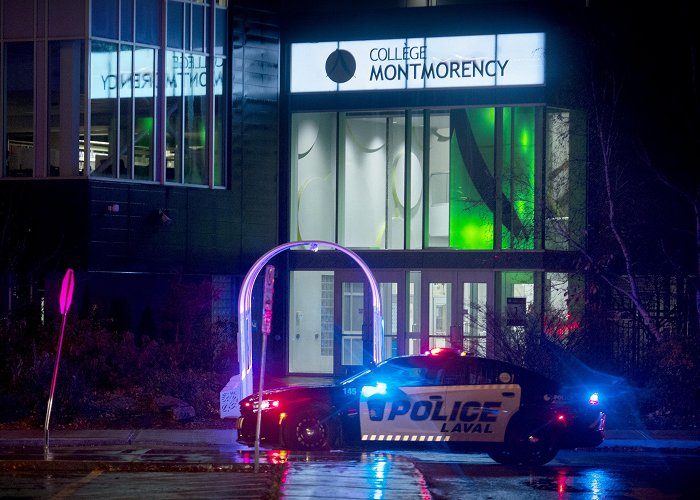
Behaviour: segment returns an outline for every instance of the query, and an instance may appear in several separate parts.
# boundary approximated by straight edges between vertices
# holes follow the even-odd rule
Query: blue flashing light
[[[598,405],[599,403],[599,396],[597,392],[593,392],[589,397],[588,403],[591,405]]]
[[[363,386],[361,393],[362,397],[368,398],[374,395],[386,395],[387,385],[381,382],[377,382],[375,386]]]

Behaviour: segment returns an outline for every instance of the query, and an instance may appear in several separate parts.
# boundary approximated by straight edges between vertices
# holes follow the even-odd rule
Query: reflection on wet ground
[[[362,498],[411,500],[467,498],[522,499],[576,498],[598,500],[613,498],[635,499],[700,498],[696,471],[700,469],[700,455],[672,455],[659,453],[562,451],[551,464],[540,467],[511,467],[496,464],[484,454],[466,454],[435,451],[364,451],[295,452],[262,449],[259,457],[262,475],[253,474],[254,450],[235,446],[124,446],[56,447],[45,457],[43,447],[8,448],[0,450],[0,497],[22,495],[22,488],[2,489],[19,480],[28,488],[42,476],[51,476],[58,486],[52,487],[53,494],[66,488],[87,492],[105,491],[120,473],[122,480],[171,482],[171,491],[193,491],[194,487],[207,488],[213,498],[237,498],[236,493],[273,490],[278,497],[291,499],[322,498],[327,499]],[[228,489],[206,481],[224,481]],[[37,465],[10,469],[20,463]],[[251,474],[230,474],[236,472],[251,472]]]
[[[356,498],[385,499],[419,499],[426,500],[432,498],[422,475],[409,460],[389,454],[373,453],[363,454],[356,460],[333,460],[329,461],[299,460],[291,461],[282,485],[283,498]]]

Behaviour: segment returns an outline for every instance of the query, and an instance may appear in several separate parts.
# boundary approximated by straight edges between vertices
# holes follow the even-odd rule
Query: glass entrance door
[[[438,271],[423,271],[421,279],[421,350],[425,351],[437,347],[453,347],[477,355],[485,356],[491,349],[488,333],[490,329],[488,312],[493,310],[494,297],[493,274],[488,272]]]
[[[371,292],[368,284],[360,272],[353,271],[336,271],[334,285],[334,323],[335,327],[334,344],[334,375],[339,376],[351,375],[370,363],[372,359],[373,345],[371,318],[372,314]],[[378,283],[381,297],[382,314],[384,322],[384,348],[385,358],[392,357],[403,353],[401,346],[405,344],[405,302],[398,299],[403,296],[405,287],[401,272],[375,272],[374,276]]]

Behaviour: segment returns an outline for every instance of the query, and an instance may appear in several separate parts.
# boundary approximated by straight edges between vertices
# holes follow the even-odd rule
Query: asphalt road
[[[136,460],[111,461],[112,467],[105,467],[105,461],[90,461],[83,451],[80,460],[71,461],[68,453],[58,462],[34,462],[35,467],[11,467],[20,459],[0,463],[0,498],[196,498],[209,499],[228,498],[347,499],[362,498],[385,499],[455,499],[459,498],[518,499],[651,499],[700,498],[700,455],[643,451],[562,451],[552,463],[541,467],[509,467],[496,464],[483,454],[464,454],[441,452],[358,452],[294,453],[273,457],[277,468],[270,468],[268,463],[257,475],[247,468],[206,464],[201,461],[186,463],[177,449],[95,449],[98,454],[130,453],[140,457]],[[144,460],[151,453],[158,459]],[[217,456],[226,458],[225,450]]]

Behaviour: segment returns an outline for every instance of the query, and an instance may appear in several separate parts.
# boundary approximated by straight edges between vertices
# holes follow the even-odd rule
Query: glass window
[[[342,282],[342,323],[341,327],[342,333],[342,365],[362,365],[363,361],[363,349],[362,328],[364,320],[364,284],[361,282]]]
[[[297,113],[292,116],[292,168],[290,237],[301,239],[316,237],[335,241],[351,248],[410,249],[449,247],[462,250],[531,249],[535,248],[535,223],[541,224],[541,214],[536,213],[536,120],[538,107],[482,107],[430,112],[344,113]],[[577,190],[579,206],[582,212],[585,195]],[[584,161],[576,168],[583,173]],[[410,130],[406,129],[409,116]]]
[[[138,43],[154,45],[159,45],[161,38],[161,24],[159,20],[162,19],[161,8],[161,0],[136,0],[135,25],[136,31],[135,36]]]
[[[84,122],[83,105],[85,94],[83,75],[84,63],[83,42],[74,40],[49,41],[48,79],[48,96],[49,114],[48,118],[49,168],[48,176],[75,176],[84,174],[83,150],[79,148],[79,144],[76,138],[84,136]]]
[[[502,328],[495,337],[496,349],[508,353],[508,359],[519,362],[524,362],[521,358],[527,350],[531,337],[526,334],[535,326],[532,321],[539,321],[540,313],[539,306],[535,304],[536,296],[540,305],[541,286],[536,292],[536,277],[540,277],[540,273],[528,272],[502,272],[501,277],[502,296],[499,311],[503,319],[500,323]]]
[[[292,178],[290,234],[294,240],[313,240],[336,241],[335,230],[336,198],[336,113],[298,113],[292,117],[292,143],[291,148]]]
[[[183,48],[183,40],[184,4],[178,1],[170,0],[167,7],[167,14],[168,18],[167,23],[167,46],[173,48]]]
[[[462,323],[463,343],[460,347],[466,352],[474,354],[482,357],[486,355],[487,333],[488,328],[487,309],[487,283],[483,282],[464,282],[462,293],[463,300],[462,307]]]
[[[192,42],[191,46],[191,50],[200,52],[204,51],[206,46],[205,11],[205,7],[201,5],[192,5],[191,37]]]
[[[410,162],[404,166],[406,170],[403,177],[408,180],[399,185],[397,189],[403,188],[408,181],[410,203],[403,207],[404,216],[410,219],[409,235],[406,239],[406,247],[412,249],[420,249],[423,245],[423,187],[423,168],[423,140],[424,120],[421,114],[411,118],[411,130],[410,139],[411,147]],[[401,198],[406,197],[405,193]]]
[[[289,371],[293,373],[312,373],[329,374],[333,372],[333,358],[334,274],[329,271],[295,271],[290,273],[289,316],[289,344],[288,359]]]
[[[226,185],[226,171],[225,167],[226,163],[225,137],[227,109],[224,91],[224,78],[226,63],[226,59],[219,57],[215,57],[214,80],[214,149],[213,182],[214,186],[221,187]]]
[[[450,118],[448,113],[431,113],[430,117],[429,154],[429,171],[427,192],[428,196],[428,220],[427,241],[429,247],[449,247],[449,218],[450,196]]]
[[[215,54],[220,55],[225,53],[227,29],[226,30],[227,24],[227,10],[219,8],[215,10],[216,14],[215,25]]]
[[[495,200],[494,169],[495,136],[494,129],[495,108],[471,108],[466,110],[452,110],[450,114],[450,188],[449,233],[450,247],[458,249],[493,249]]]
[[[502,227],[502,248],[507,248],[534,249],[535,169],[535,117],[534,108],[530,107],[503,108],[503,126],[502,130],[503,144],[502,190],[503,194],[501,199]]]
[[[382,242],[375,245],[380,248],[404,249],[405,227],[404,210],[406,203],[404,187],[406,179],[406,166],[407,162],[406,151],[406,121],[405,116],[398,116],[387,119],[387,131],[384,135],[388,138],[386,152],[388,163],[386,169],[386,186],[384,194],[385,204],[382,208],[381,220],[385,225],[385,234]],[[413,155],[409,155],[410,168],[414,169],[420,166],[419,160],[413,161]],[[353,211],[351,204],[346,204],[346,216],[352,216]]]
[[[121,0],[121,41],[133,41],[133,27],[134,21],[133,0]]]
[[[134,54],[134,95],[133,174],[135,179],[142,180],[153,180],[154,176],[155,154],[155,96],[157,85],[155,80],[157,51],[150,48],[136,47]]]
[[[91,8],[92,26],[92,34],[94,36],[118,40],[118,23],[119,19],[118,0],[92,0]]]
[[[384,323],[384,359],[395,357],[398,353],[398,346],[397,342],[398,334],[398,283],[394,282],[379,282],[381,301],[382,315]]]
[[[15,177],[30,177],[34,175],[34,44],[29,41],[19,43],[6,43],[5,48],[5,66],[2,74],[12,74],[13,78],[5,79],[5,108],[6,112],[5,129],[6,158],[5,175]],[[12,68],[11,72],[6,69]]]
[[[132,177],[133,162],[132,157],[133,135],[133,103],[132,96],[134,95],[133,88],[135,75],[133,65],[133,47],[130,45],[122,45],[119,54],[120,74],[121,76],[119,102],[119,167],[117,177],[127,179]]]
[[[586,136],[584,114],[565,110],[548,110],[547,115],[545,174],[545,249],[572,250],[584,244],[586,220],[585,213],[586,181]]]
[[[116,177],[118,161],[118,90],[119,86],[118,57],[118,44],[99,41],[93,41],[91,48],[91,112],[89,158],[91,175],[106,177]]]
[[[449,338],[452,315],[451,304],[452,306],[452,283],[448,282],[437,282],[433,283],[429,283],[429,303],[428,307],[429,315],[429,349],[440,347],[448,347]]]
[[[416,354],[420,354],[421,326],[421,306],[420,302],[421,284],[421,271],[409,271],[407,283],[408,287],[408,299],[407,311],[408,315],[407,322],[406,354],[412,355]]]
[[[546,273],[544,288],[545,305],[544,312],[544,328],[546,334],[560,338],[564,338],[579,331],[581,327],[585,305],[584,279],[581,275],[562,273]]]
[[[168,51],[166,55],[166,137],[165,141],[166,181],[173,182],[182,182],[183,148],[183,109],[182,105],[183,87],[183,57],[181,52]]]
[[[340,114],[340,120],[344,154],[340,155],[338,170],[340,191],[339,238],[343,245],[355,248],[404,248],[403,185],[405,166],[405,118],[403,114],[398,115],[380,114],[349,115]]]
[[[187,50],[191,50],[191,5],[186,4],[184,7],[184,16],[185,14],[184,23],[184,48]]]
[[[189,55],[185,57],[184,82],[184,155],[183,159],[184,167],[184,182],[190,184],[209,185],[208,157],[206,148],[207,144],[207,129],[208,103],[206,93],[206,79],[207,57],[200,55]]]

